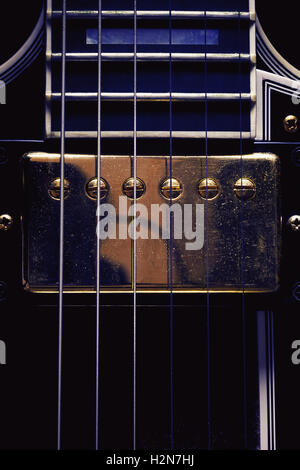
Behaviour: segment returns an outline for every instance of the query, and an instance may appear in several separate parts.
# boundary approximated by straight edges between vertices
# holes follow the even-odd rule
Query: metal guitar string
[[[170,438],[171,450],[174,450],[174,341],[174,323],[173,300],[173,222],[172,211],[170,211],[170,246],[169,244],[170,270],[170,419]],[[172,0],[169,0],[169,74],[169,86],[170,90],[169,105],[169,129],[170,133],[169,137],[170,159],[170,179],[171,183],[170,188],[170,207],[173,203],[173,188],[172,184],[173,178],[173,112],[172,93],[173,89],[172,64]]]
[[[205,10],[204,22],[205,30],[205,44],[204,77],[205,99],[205,149],[206,163],[205,167],[206,175],[206,196],[205,205],[206,215],[205,219],[206,225],[206,283],[207,287],[206,302],[206,322],[207,344],[207,403],[208,411],[207,415],[208,421],[208,449],[210,450],[212,445],[211,414],[211,325],[210,302],[210,288],[209,265],[209,233],[208,229],[209,223],[209,216],[208,211],[209,207],[208,198],[208,176],[209,178],[208,169],[208,111],[207,88],[207,16],[207,11]]]
[[[243,117],[242,94],[242,81],[241,77],[242,73],[241,52],[242,54],[241,31],[241,12],[239,12],[238,25],[239,59],[238,65],[240,96],[239,104],[240,136],[240,167],[241,189],[242,196],[241,199],[241,214],[240,212],[241,220],[240,228],[241,238],[241,268],[242,300],[241,310],[242,318],[242,345],[243,367],[243,397],[244,433],[244,448],[247,449],[247,370],[246,347],[246,321],[245,298],[245,254],[244,231],[244,202],[243,193],[244,189],[243,184],[244,171],[243,148]]]
[[[137,404],[136,403],[137,381],[137,258],[137,248],[136,237],[137,223],[136,219],[137,211],[137,0],[134,0],[134,89],[133,112],[134,116],[133,123],[133,135],[134,157],[133,167],[134,189],[133,224],[133,274],[132,272],[133,278],[133,450],[136,450],[137,439],[136,420],[137,420],[136,413]]]
[[[101,114],[102,102],[101,98],[102,84],[102,0],[99,0],[98,7],[98,96],[97,107],[98,105],[97,114],[97,162],[96,166],[97,188],[97,202],[96,223],[96,227],[100,226],[101,187],[101,130],[102,126]],[[100,267],[101,263],[101,243],[99,234],[97,234],[96,239],[97,248],[96,249],[97,253],[96,258],[96,379],[95,426],[95,447],[97,451],[99,448],[99,404],[100,396],[99,398],[100,388],[100,299],[101,277],[101,271]]]
[[[64,276],[64,194],[65,160],[65,105],[66,83],[66,0],[62,0],[62,69],[61,78],[62,82],[61,87],[61,143],[60,166],[60,222],[59,245],[59,316],[58,349],[58,397],[57,430],[57,450],[61,450],[61,422],[62,400],[62,353],[63,331],[63,298]]]

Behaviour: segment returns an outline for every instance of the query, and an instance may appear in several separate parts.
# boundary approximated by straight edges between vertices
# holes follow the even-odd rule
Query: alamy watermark
[[[189,251],[198,251],[202,249],[204,245],[204,204],[198,204],[194,205],[190,204],[152,204],[150,210],[144,204],[136,203],[136,205],[132,204],[128,207],[128,198],[120,195],[118,211],[114,205],[106,203],[100,204],[96,214],[100,220],[97,226],[97,235],[101,240],[112,239],[118,239],[123,240],[129,238],[137,240],[140,239],[145,240],[149,239],[156,240],[185,240],[185,248]]]
[[[6,345],[4,341],[0,340],[0,365],[6,365]]]
[[[2,80],[0,80],[0,104],[6,104],[6,85],[4,81]]]
[[[292,343],[291,347],[294,352],[292,353],[291,360],[294,366],[295,365],[300,365],[300,340],[296,340]]]

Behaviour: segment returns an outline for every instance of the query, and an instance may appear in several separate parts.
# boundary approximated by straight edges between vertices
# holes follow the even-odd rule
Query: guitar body
[[[186,252],[182,240],[100,240],[100,295],[95,287],[97,282],[96,202],[86,186],[97,174],[97,114],[98,2],[89,2],[85,16],[75,19],[67,15],[65,169],[72,188],[64,201],[64,261],[63,296],[59,289],[61,192],[51,196],[49,183],[61,176],[62,28],[62,1],[32,2],[32,7],[5,7],[1,16],[0,75],[0,101],[0,217],[0,294],[0,449],[56,449],[145,450],[300,449],[296,431],[299,419],[300,310],[299,234],[297,218],[299,213],[300,131],[292,118],[299,116],[299,90],[300,70],[292,12],[284,8],[285,22],[275,17],[265,1],[255,9],[253,1],[216,2],[213,8],[200,1],[186,2],[184,13],[178,2],[172,1],[172,10],[182,13],[179,19],[170,18],[168,2],[145,1],[138,2],[137,35],[132,37],[135,16],[133,2],[102,2],[103,79],[101,146],[102,175],[109,188],[106,204],[127,194],[120,182],[134,175],[134,163],[147,188],[139,202],[170,205],[160,185],[174,172],[184,187],[179,206],[198,203],[204,208],[204,235],[202,250]],[[242,178],[242,201],[246,176],[255,186],[256,195],[239,203],[237,181]],[[209,206],[207,181],[202,194],[199,186],[208,176],[216,180],[219,193]],[[211,18],[205,10],[244,12],[230,19]],[[85,11],[85,2],[67,1],[67,11]],[[164,18],[142,18],[147,10],[165,12]],[[214,63],[213,56],[233,52],[237,56]],[[166,54],[165,60],[147,59],[142,54]],[[199,54],[196,60],[179,59],[176,55]],[[15,25],[15,9],[23,20],[21,29]],[[126,18],[115,18],[117,10],[129,11]],[[194,11],[202,14],[199,19],[184,17]],[[118,54],[131,54],[131,58],[116,60]],[[86,54],[86,58],[71,58],[71,54]],[[122,226],[122,216],[117,212],[118,227]],[[133,86],[136,63],[137,89]],[[136,103],[137,129],[133,124]]]

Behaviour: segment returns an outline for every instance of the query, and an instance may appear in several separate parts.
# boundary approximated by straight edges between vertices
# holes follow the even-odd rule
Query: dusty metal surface
[[[279,284],[280,218],[279,199],[279,159],[271,154],[256,154],[242,157],[238,156],[212,157],[172,157],[172,177],[178,179],[182,185],[183,192],[174,202],[173,225],[176,229],[171,241],[168,237],[169,203],[161,194],[161,185],[170,175],[170,157],[137,157],[137,175],[145,184],[145,191],[138,200],[137,276],[139,291],[169,292],[172,268],[172,287],[175,292],[268,292],[276,290]],[[57,291],[59,252],[59,201],[49,197],[49,188],[54,180],[59,177],[59,156],[54,154],[32,153],[24,157],[23,271],[24,287],[32,291]],[[96,266],[96,218],[97,202],[87,195],[87,185],[96,175],[96,157],[89,155],[66,155],[65,176],[71,187],[65,200],[65,235],[64,282],[66,291],[94,291]],[[101,240],[101,267],[102,291],[130,292],[132,288],[132,261],[131,214],[133,201],[125,196],[122,190],[124,182],[132,176],[132,159],[128,156],[102,156],[101,161],[101,177],[107,182],[109,190],[101,202],[102,209],[109,207],[111,218],[107,226],[107,212],[103,213],[103,231],[109,230],[109,238]],[[239,198],[235,190],[242,177],[255,183],[255,195],[250,198]],[[199,191],[199,183],[207,178],[212,178],[219,188],[216,197],[205,199],[205,190]],[[164,209],[165,218],[157,219],[158,209]],[[191,214],[192,226],[188,223]]]

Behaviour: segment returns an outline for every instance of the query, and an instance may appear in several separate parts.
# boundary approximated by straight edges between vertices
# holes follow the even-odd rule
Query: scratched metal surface
[[[277,156],[269,154],[256,154],[252,156],[244,156],[242,166],[240,157],[209,157],[206,171],[206,157],[173,157],[173,176],[182,181],[183,195],[173,203],[179,205],[184,215],[184,204],[200,205],[204,210],[203,222],[197,235],[203,237],[203,243],[198,250],[187,250],[183,227],[183,239],[168,240],[152,239],[150,219],[143,222],[149,225],[148,239],[137,239],[138,287],[140,291],[168,291],[170,287],[170,252],[172,247],[173,285],[174,290],[202,292],[207,290],[207,277],[210,290],[220,292],[242,291],[244,283],[246,291],[273,291],[278,288],[279,278],[280,221],[279,194],[279,169]],[[24,287],[30,290],[57,290],[59,232],[59,201],[52,199],[48,193],[50,182],[59,176],[59,155],[34,153],[26,156],[24,162],[25,211],[23,215],[24,253]],[[65,290],[93,290],[95,283],[96,243],[96,202],[86,195],[86,183],[95,176],[95,156],[67,155],[66,160],[66,176],[72,189],[65,201]],[[126,216],[131,203],[129,199],[126,209],[119,208],[119,198],[122,194],[122,184],[131,174],[131,158],[127,156],[102,156],[102,176],[109,184],[109,194],[104,202],[115,206],[117,217],[117,239],[101,240],[102,290],[131,291],[132,242],[129,236],[124,240],[119,237],[119,230],[126,231],[131,218]],[[146,183],[146,193],[137,201],[146,207],[150,218],[152,204],[168,204],[159,191],[161,181],[170,175],[170,159],[166,157],[138,157],[137,174]],[[233,191],[242,171],[244,177],[256,182],[256,195],[242,203]],[[198,183],[207,176],[205,172],[218,183],[219,195],[208,202],[199,196]],[[196,216],[194,212],[193,217],[193,229],[195,230]]]

